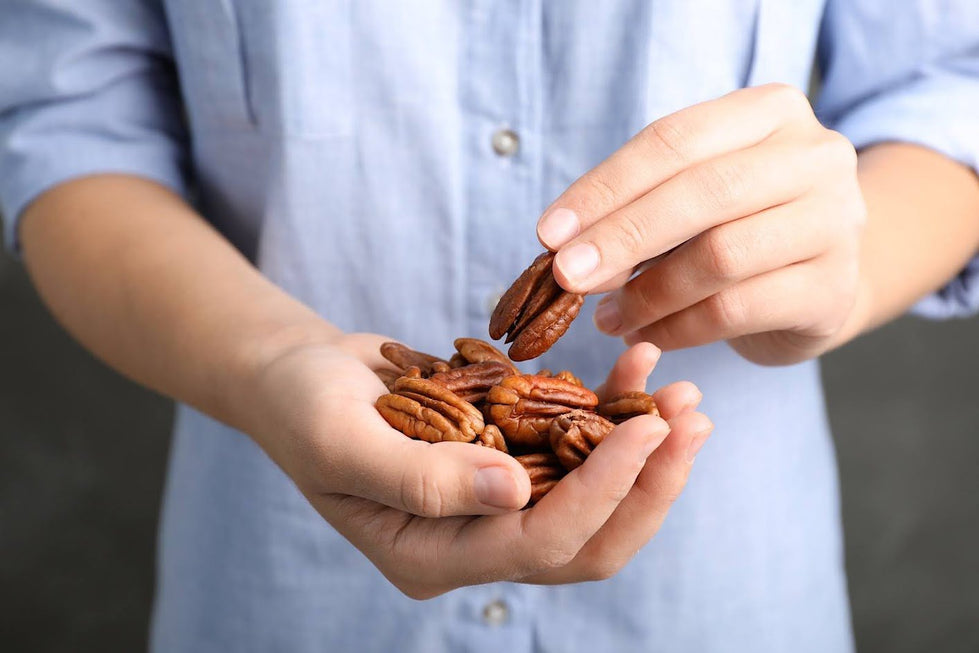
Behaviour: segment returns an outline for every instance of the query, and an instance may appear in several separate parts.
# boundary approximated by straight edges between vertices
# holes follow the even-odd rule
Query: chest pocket
[[[254,0],[167,0],[168,15],[188,112],[192,124],[206,130],[260,130],[281,136],[323,137],[351,132],[350,13],[349,0],[279,0],[273,3]]]
[[[191,124],[195,129],[220,130],[238,130],[249,129],[255,125],[255,115],[250,101],[245,52],[241,38],[234,0],[166,0],[166,6],[171,36],[186,108]]]

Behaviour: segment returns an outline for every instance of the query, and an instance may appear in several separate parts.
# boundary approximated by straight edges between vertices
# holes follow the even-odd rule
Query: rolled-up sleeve
[[[847,136],[858,149],[880,142],[897,141],[928,147],[979,171],[979,2],[972,0],[881,2],[877,0],[829,0],[824,18],[819,49],[823,86],[815,108],[823,123]],[[970,315],[979,311],[979,260],[974,260],[943,288],[920,301],[912,310],[919,314],[936,318]]]
[[[185,188],[186,137],[177,82],[170,53],[169,37],[161,5],[155,0],[4,0],[0,15],[0,213],[3,217],[5,244],[17,251],[17,223],[24,208],[43,191],[70,179],[98,173],[126,173],[150,179],[183,193]]]

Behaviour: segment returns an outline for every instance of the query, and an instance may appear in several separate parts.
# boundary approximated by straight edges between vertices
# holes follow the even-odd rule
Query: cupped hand
[[[584,293],[611,291],[596,309],[596,326],[610,335],[623,336],[627,344],[646,340],[668,350],[726,340],[747,359],[764,364],[786,364],[813,357],[839,343],[855,319],[859,280],[858,255],[866,211],[857,178],[855,150],[845,137],[820,125],[802,92],[781,84],[745,89],[680,111],[650,124],[613,155],[577,180],[545,212],[537,228],[542,244],[557,252],[554,275],[567,290]]]
[[[401,591],[414,598],[432,597],[461,586],[504,580],[547,583],[580,581],[606,577],[621,568],[654,533],[685,484],[694,453],[713,427],[706,417],[694,411],[701,395],[690,383],[673,384],[654,394],[664,417],[638,416],[616,427],[581,466],[569,474],[533,508],[522,510],[530,495],[530,480],[514,458],[495,450],[466,443],[445,442],[434,444],[409,439],[382,420],[372,404],[386,390],[372,371],[387,364],[377,353],[382,337],[362,334],[343,337],[336,343],[298,347],[265,366],[258,383],[265,417],[256,439],[293,480],[318,512],[356,547]],[[656,348],[644,342],[628,350],[617,362],[601,392],[611,393],[642,389],[660,353]]]

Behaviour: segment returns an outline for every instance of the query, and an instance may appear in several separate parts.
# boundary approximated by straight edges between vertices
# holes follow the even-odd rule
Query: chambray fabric
[[[825,75],[818,115],[861,146],[884,140],[919,142],[970,165],[979,166],[979,5],[972,0],[881,2],[870,0],[684,0],[397,2],[364,0],[0,0],[0,193],[8,243],[16,247],[16,224],[23,207],[42,191],[69,178],[116,171],[156,180],[183,193],[275,282],[345,329],[379,332],[433,352],[446,353],[454,336],[485,336],[491,300],[538,253],[534,222],[549,200],[646,124],[679,108],[752,84],[781,80],[805,88],[816,56]],[[616,578],[556,588],[500,583],[465,589],[422,603],[405,598],[310,508],[292,484],[249,438],[186,407],[179,408],[162,517],[152,649],[156,651],[755,651],[850,651],[852,646],[843,562],[836,472],[816,362],[781,368],[756,367],[719,344],[664,355],[651,386],[688,378],[700,386],[717,431],[699,457],[688,486],[656,538]],[[592,299],[566,337],[535,365],[570,369],[597,384],[623,347],[592,329]],[[918,308],[933,316],[956,315],[979,307],[979,269],[974,265]],[[491,149],[492,134],[509,127],[521,138],[516,156],[499,156]],[[498,599],[508,607],[503,624],[486,623],[483,608]]]

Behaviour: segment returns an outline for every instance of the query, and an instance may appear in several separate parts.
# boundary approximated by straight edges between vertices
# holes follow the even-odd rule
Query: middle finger
[[[770,140],[756,147],[722,156],[686,170],[634,201],[594,224],[558,251],[553,268],[557,282],[571,292],[588,293],[615,276],[629,271],[642,262],[660,255],[710,228],[798,198],[810,189],[821,165],[816,152],[792,142]]]

